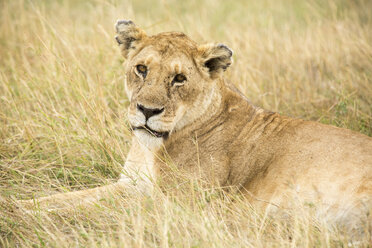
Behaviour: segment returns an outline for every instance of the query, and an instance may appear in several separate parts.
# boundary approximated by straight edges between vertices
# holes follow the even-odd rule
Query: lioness
[[[99,188],[57,195],[38,199],[39,203],[49,204],[54,201],[87,202],[100,197],[112,189],[124,190],[128,187],[134,187],[143,192],[151,193],[154,181],[169,171],[166,164],[160,159],[166,153],[178,168],[188,174],[202,178],[216,186],[234,186],[246,194],[253,204],[267,202],[277,206],[286,208],[293,204],[293,195],[303,203],[321,204],[325,213],[333,219],[353,222],[354,216],[362,217],[371,206],[372,190],[372,138],[352,131],[318,123],[286,117],[254,106],[237,90],[225,81],[223,73],[232,63],[232,51],[224,44],[211,44],[199,45],[182,33],[170,32],[149,36],[131,21],[120,20],[116,23],[117,41],[125,60],[125,89],[130,102],[128,118],[133,130],[132,144],[120,180],[115,184]]]

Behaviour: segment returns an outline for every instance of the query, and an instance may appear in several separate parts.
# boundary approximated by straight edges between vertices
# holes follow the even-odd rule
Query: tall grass
[[[77,0],[39,1],[0,1],[0,247],[144,247],[154,246],[167,247],[334,247],[355,245],[337,229],[331,229],[320,220],[314,218],[310,212],[292,213],[285,219],[270,217],[263,210],[254,209],[238,195],[228,195],[216,189],[205,189],[190,181],[185,194],[156,190],[154,197],[112,196],[91,209],[77,209],[65,212],[49,212],[43,209],[27,212],[17,208],[16,199],[25,199],[109,184],[117,179],[130,146],[130,134],[126,118],[127,99],[124,93],[122,59],[114,40],[114,22],[120,18],[131,19],[151,34],[164,31],[182,31],[199,42],[223,42],[234,50],[234,63],[225,76],[240,89],[256,105],[287,115],[321,122],[355,130],[372,137],[372,1],[329,0],[227,1],[220,0],[192,1],[161,0],[157,1],[98,0],[88,1]],[[358,245],[367,247],[369,239],[366,235]]]

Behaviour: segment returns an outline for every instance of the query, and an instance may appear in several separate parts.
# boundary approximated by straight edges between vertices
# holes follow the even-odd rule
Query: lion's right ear
[[[135,25],[132,21],[128,20],[118,20],[115,25],[117,35],[115,38],[121,49],[122,54],[126,59],[130,50],[132,50],[136,49],[136,45],[141,42],[141,41],[147,37],[146,33]]]

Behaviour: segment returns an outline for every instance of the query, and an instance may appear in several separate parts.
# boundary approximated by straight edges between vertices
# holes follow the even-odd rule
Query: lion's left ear
[[[118,20],[115,25],[117,35],[115,38],[121,49],[122,54],[126,59],[127,57],[129,52],[136,49],[138,44],[142,41],[147,37],[146,33],[141,29],[137,27],[136,26],[132,21],[128,20]]]
[[[198,47],[198,56],[202,67],[206,68],[212,78],[216,78],[231,65],[232,61],[232,56],[233,54],[232,50],[223,44],[205,44],[207,45],[202,45]]]

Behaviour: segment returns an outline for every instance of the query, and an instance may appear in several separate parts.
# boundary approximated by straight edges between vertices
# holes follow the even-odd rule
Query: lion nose
[[[155,115],[161,114],[164,110],[164,108],[159,109],[157,108],[147,108],[140,104],[137,104],[137,109],[143,113],[147,121],[150,117],[151,117]]]

